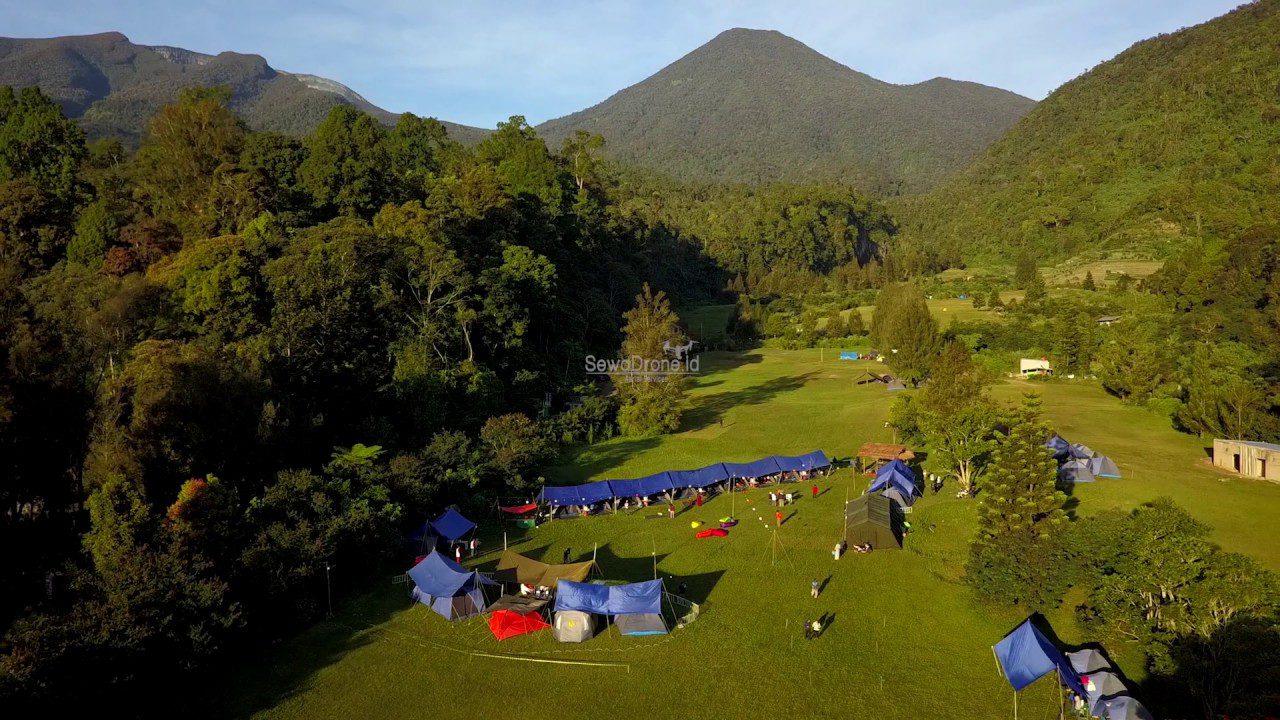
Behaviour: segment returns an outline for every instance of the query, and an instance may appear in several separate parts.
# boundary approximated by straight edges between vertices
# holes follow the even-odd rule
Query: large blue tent
[[[662,583],[660,579],[623,585],[608,586],[574,582],[561,579],[558,584],[555,605],[556,612],[573,610],[605,615],[646,614],[661,614]]]
[[[466,518],[454,508],[448,508],[441,516],[433,520],[429,524],[434,534],[452,543],[464,537],[476,528],[476,524]]]
[[[542,501],[553,506],[574,505],[589,505],[610,500],[615,496],[607,481],[599,481],[575,486],[544,486],[541,495]]]
[[[722,463],[717,463],[694,470],[671,471],[669,474],[674,486],[678,488],[705,488],[727,480],[730,476]]]
[[[1056,670],[1065,685],[1082,697],[1086,697],[1086,691],[1079,676],[1063,653],[1046,638],[1028,619],[993,647],[1003,673],[1015,691],[1021,690],[1036,680]]]
[[[900,492],[909,497],[913,497],[917,492],[915,481],[915,474],[907,464],[900,460],[895,459],[881,466],[877,472],[876,477],[868,489],[868,493],[881,491],[889,487],[896,487]]]
[[[768,457],[756,461],[745,463],[723,463],[724,467],[731,477],[753,479],[775,474],[782,471],[774,457]]]
[[[434,550],[407,573],[415,586],[413,593],[414,599],[430,607],[447,619],[454,620],[472,616],[483,611],[486,603],[481,588],[485,585],[497,584],[477,572],[468,570]]]
[[[1044,443],[1044,447],[1050,449],[1053,453],[1055,458],[1061,460],[1069,456],[1071,446],[1069,442],[1057,433],[1055,433]]]
[[[817,450],[801,456],[802,460],[805,465],[804,470],[809,471],[828,467],[832,464],[823,450]]]

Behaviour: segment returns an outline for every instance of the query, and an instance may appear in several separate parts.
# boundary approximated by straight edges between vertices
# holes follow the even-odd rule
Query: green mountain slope
[[[1161,256],[1188,235],[1230,235],[1250,225],[1280,216],[1280,0],[1263,0],[1204,24],[1144,41],[1054,91],[973,164],[930,195],[897,207],[906,233],[929,242],[956,241],[971,255],[1009,255],[1024,244],[1043,255],[1071,255],[1088,249],[1143,248]]]
[[[25,86],[36,85],[61,105],[68,116],[79,119],[90,137],[117,137],[136,144],[150,118],[159,107],[176,99],[181,89],[190,86],[229,85],[232,89],[232,107],[253,128],[300,134],[312,130],[336,104],[351,104],[390,124],[397,116],[372,104],[341,83],[311,75],[297,75],[273,69],[261,56],[226,52],[214,56],[166,46],[143,46],[131,42],[119,32],[93,35],[35,39],[0,38],[0,85]],[[452,136],[464,142],[478,141],[485,131],[445,122]]]
[[[892,85],[853,70],[776,31],[733,29],[722,34],[642,82],[621,91],[596,106],[540,125],[538,131],[554,143],[579,128],[605,136],[608,152],[617,159],[686,180],[714,180],[734,182],[844,180],[879,193],[910,192],[928,188],[966,164],[1034,105],[1033,101],[1013,93],[981,85],[939,78],[913,85]]]

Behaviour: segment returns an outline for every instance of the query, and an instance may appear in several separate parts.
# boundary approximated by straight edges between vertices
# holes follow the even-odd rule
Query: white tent
[[[557,641],[577,643],[586,641],[594,636],[594,622],[590,614],[581,611],[571,610],[564,610],[555,612],[555,620],[553,628],[553,636]]]

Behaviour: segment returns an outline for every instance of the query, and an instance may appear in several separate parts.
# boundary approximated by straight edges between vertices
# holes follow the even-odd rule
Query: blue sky
[[[39,37],[119,30],[138,43],[174,45],[203,52],[236,51],[263,55],[274,68],[326,76],[347,84],[380,107],[488,127],[512,114],[523,114],[535,123],[587,107],[646,77],[726,29],[740,27],[776,29],[851,67],[892,83],[913,83],[941,76],[984,83],[1041,99],[1057,86],[1142,39],[1211,19],[1240,4],[1239,0],[795,0],[720,2],[705,0],[544,0],[540,3],[438,0],[314,0],[307,2],[220,0],[187,3],[180,0],[0,0],[0,36]]]

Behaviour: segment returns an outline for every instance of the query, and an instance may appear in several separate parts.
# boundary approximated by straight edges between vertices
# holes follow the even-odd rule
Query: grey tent
[[[642,636],[666,634],[668,631],[665,622],[660,614],[650,613],[637,613],[633,614],[621,614],[616,616],[614,622],[622,635],[627,636]]]
[[[1120,471],[1116,463],[1106,456],[1102,455],[1096,455],[1089,460],[1089,467],[1092,474],[1098,477],[1117,478],[1121,477]]]
[[[900,488],[894,486],[890,486],[881,493],[884,497],[888,498],[895,503],[904,511],[908,511],[911,507],[916,499],[914,495],[903,493]]]
[[[1129,690],[1114,672],[1103,670],[1087,675],[1087,682],[1085,686],[1087,693],[1087,702],[1090,714],[1095,717],[1103,717],[1106,702],[1123,695],[1129,695]]]
[[[1095,482],[1095,478],[1090,469],[1090,465],[1088,460],[1080,459],[1073,459],[1065,461],[1059,468],[1058,475],[1060,480],[1064,483],[1070,484]]]
[[[1100,650],[1086,648],[1072,653],[1067,653],[1067,657],[1075,671],[1083,676],[1102,670],[1114,670],[1105,656]]]
[[[870,544],[873,549],[900,549],[902,545],[901,523],[890,499],[878,493],[864,495],[848,502],[845,509],[845,540],[852,545]]]
[[[555,620],[553,628],[553,637],[560,642],[580,643],[590,639],[594,636],[594,621],[591,615],[585,612],[574,610],[563,610],[555,612]]]
[[[1103,702],[1105,713],[1104,717],[1108,720],[1153,720],[1153,715],[1138,701],[1129,695],[1121,695]]]
[[[1071,458],[1080,459],[1089,459],[1097,455],[1091,448],[1081,443],[1072,443],[1068,449],[1068,453]]]

